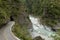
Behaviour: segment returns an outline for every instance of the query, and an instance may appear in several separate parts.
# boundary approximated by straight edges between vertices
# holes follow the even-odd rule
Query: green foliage
[[[51,37],[55,38],[53,39],[56,40],[60,40],[60,29],[57,29],[56,31],[56,35]]]
[[[10,18],[10,16],[14,16],[15,19],[19,14],[20,3],[22,3],[18,0],[0,0],[0,26],[6,23]]]
[[[28,31],[26,27],[23,27],[18,24],[16,24],[13,29],[13,33],[19,38],[23,40],[32,40],[31,37],[31,36]]]
[[[54,38],[53,36],[54,40],[60,40],[60,36],[54,36]]]

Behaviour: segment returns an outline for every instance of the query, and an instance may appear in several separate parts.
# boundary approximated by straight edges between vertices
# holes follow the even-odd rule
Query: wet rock
[[[56,23],[58,24],[53,27],[55,29],[60,29],[60,23]]]
[[[39,36],[36,37],[32,40],[45,40],[43,39]]]

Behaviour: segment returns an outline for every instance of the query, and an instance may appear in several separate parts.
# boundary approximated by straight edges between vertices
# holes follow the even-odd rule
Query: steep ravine
[[[20,14],[17,20],[18,21],[18,24],[13,27],[13,31],[18,38],[22,38],[23,40],[32,40],[30,38],[32,36],[33,39],[35,40],[35,38],[42,38],[42,40],[54,40],[54,38],[52,36],[58,35],[56,34],[56,32],[53,31],[53,30],[51,30],[51,28],[49,28],[48,26],[44,26],[40,23],[40,21],[39,21],[39,17],[35,17],[36,16],[28,15],[28,14],[25,14],[23,13],[23,14]],[[31,34],[29,35],[29,34]],[[30,32],[30,33],[29,33]],[[29,37],[28,37],[29,36]]]

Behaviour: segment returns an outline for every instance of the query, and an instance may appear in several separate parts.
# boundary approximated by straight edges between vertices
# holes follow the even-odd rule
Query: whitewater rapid
[[[29,15],[29,19],[30,19],[32,23],[33,31],[30,32],[32,36],[32,38],[34,38],[38,36],[42,37],[44,40],[55,40],[51,37],[52,35],[55,36],[55,32],[54,32],[49,28],[47,26],[43,26],[41,23],[40,25],[39,18]]]

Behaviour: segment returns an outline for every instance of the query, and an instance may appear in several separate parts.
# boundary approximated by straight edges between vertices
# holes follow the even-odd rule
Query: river
[[[32,36],[32,38],[34,38],[38,36],[42,37],[44,40],[54,40],[54,38],[50,36],[55,36],[57,34],[55,32],[51,30],[52,29],[46,26],[42,26],[44,25],[40,24],[39,20],[40,19],[31,15],[29,15],[29,19],[30,19],[32,23],[33,31],[30,31],[30,32]]]

